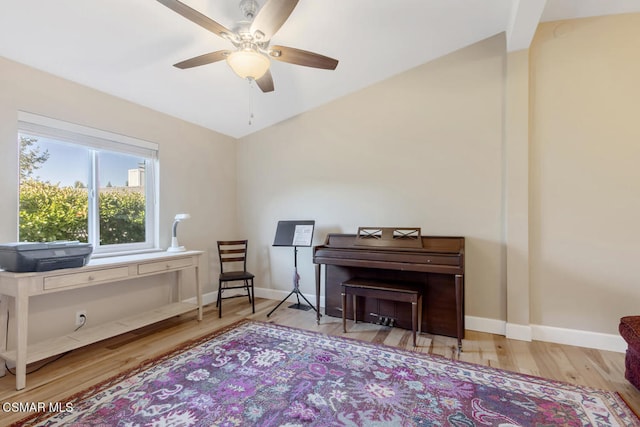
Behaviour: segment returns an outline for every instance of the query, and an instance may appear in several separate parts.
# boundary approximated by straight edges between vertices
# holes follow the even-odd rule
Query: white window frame
[[[89,194],[89,222],[88,227],[89,241],[93,246],[93,254],[120,254],[124,252],[141,252],[151,250],[158,250],[159,232],[158,224],[159,220],[158,197],[159,193],[158,166],[158,143],[151,142],[115,133],[59,120],[27,112],[18,111],[18,132],[57,140],[82,146],[92,151],[88,188]],[[137,156],[145,157],[145,210],[145,242],[104,245],[99,244],[99,231],[97,185],[98,171],[96,165],[96,152],[101,150]]]

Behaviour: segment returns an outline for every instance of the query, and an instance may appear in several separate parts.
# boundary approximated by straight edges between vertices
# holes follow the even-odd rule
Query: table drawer
[[[89,271],[45,277],[44,280],[44,290],[50,290],[89,284],[95,282],[111,281],[125,279],[129,276],[129,269],[126,265],[122,267]]]
[[[146,274],[155,273],[163,271],[169,271],[175,269],[179,269],[191,266],[193,265],[193,257],[186,257],[188,258],[170,259],[156,262],[139,264],[138,267],[138,274]]]

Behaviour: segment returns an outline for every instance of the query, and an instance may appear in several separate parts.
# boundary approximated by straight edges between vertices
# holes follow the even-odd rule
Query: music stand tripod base
[[[289,306],[287,307],[289,308],[301,310],[306,311],[308,311],[312,309],[312,307],[310,306],[298,303],[296,303]]]
[[[267,318],[284,303],[291,295],[295,294],[298,302],[289,306],[290,308],[307,311],[312,309],[319,314],[318,310],[315,308],[299,290],[299,282],[300,278],[297,267],[297,258],[298,246],[311,246],[315,221],[313,220],[296,220],[294,221],[279,221],[276,232],[274,246],[284,246],[293,247],[294,251],[294,261],[293,290],[274,308],[267,314]],[[305,301],[308,305],[301,304],[300,297]]]
[[[297,280],[294,284],[294,289],[267,314],[267,318],[282,305],[291,295],[296,294],[297,299],[297,303],[289,306],[289,308],[292,308],[307,311],[312,309],[317,312],[316,308],[310,303],[307,299],[299,290]],[[301,304],[300,298],[301,296],[308,305]],[[295,277],[300,278],[295,271]]]

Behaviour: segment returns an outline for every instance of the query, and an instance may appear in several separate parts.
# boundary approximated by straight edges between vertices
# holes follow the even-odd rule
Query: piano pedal
[[[371,316],[377,317],[377,321],[373,322],[381,326],[395,327],[395,319],[390,317],[382,316],[378,314],[374,313],[370,313],[370,317]]]

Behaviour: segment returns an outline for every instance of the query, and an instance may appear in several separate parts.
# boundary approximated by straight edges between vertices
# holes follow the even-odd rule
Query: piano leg
[[[412,302],[412,321],[413,341],[413,346],[416,347],[416,332],[418,320],[418,306],[417,302]]]
[[[343,332],[346,333],[346,293],[343,291],[341,295],[342,301],[342,318],[343,328]]]
[[[357,296],[355,293],[352,297],[353,303],[353,316],[354,324],[358,323],[357,322]]]
[[[320,263],[315,265],[316,287],[316,305],[317,321],[317,325],[321,324],[320,323],[320,316],[321,318],[320,309],[320,287],[321,273],[320,269],[321,267]]]
[[[458,356],[462,351],[462,338],[464,334],[463,320],[464,312],[463,308],[464,300],[463,275],[455,275],[455,283],[456,305],[457,328],[458,350]]]

